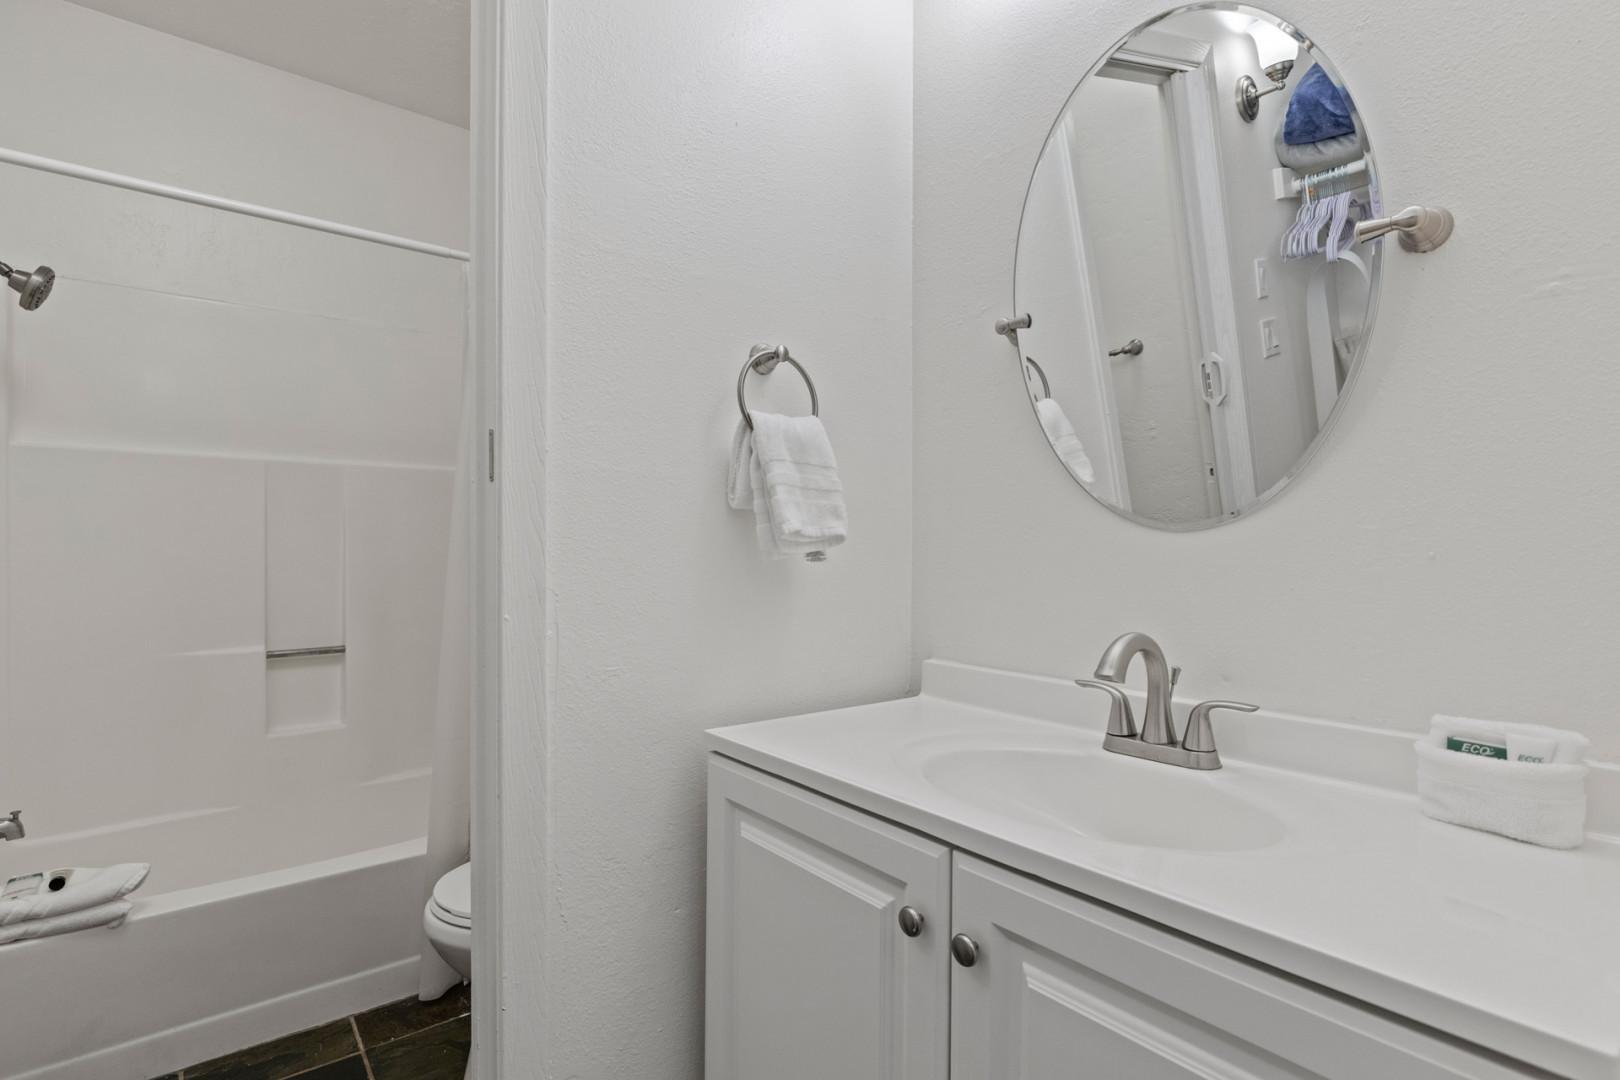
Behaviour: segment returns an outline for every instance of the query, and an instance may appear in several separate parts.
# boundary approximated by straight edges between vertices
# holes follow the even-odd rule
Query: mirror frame
[[[1278,499],[1316,459],[1338,425],[1366,364],[1376,327],[1384,283],[1384,239],[1379,238],[1369,260],[1371,280],[1364,329],[1347,369],[1345,379],[1331,412],[1295,462],[1279,480],[1242,509],[1214,517],[1185,522],[1164,521],[1135,514],[1101,498],[1062,468],[1064,475],[1087,496],[1121,518],[1158,531],[1188,533],[1215,529],[1250,517]],[[1317,52],[1316,40],[1299,29],[1298,25],[1265,8],[1235,0],[1200,0],[1172,7],[1132,28],[1105,50],[1076,83],[1061,104],[1035,156],[1020,211],[1013,253],[1012,311],[1019,316],[1017,285],[1018,258],[1036,176],[1046,151],[1080,89],[1138,34],[1175,16],[1195,11],[1228,11],[1279,23],[1312,49],[1314,59],[1339,86],[1348,85],[1336,65]],[[1015,332],[1008,337],[1015,350],[1020,384],[1040,431],[1035,399],[1029,392],[1023,349]],[[1361,133],[1369,163],[1370,186],[1381,200],[1381,171],[1365,124]],[[1048,444],[1055,460],[1058,453]]]

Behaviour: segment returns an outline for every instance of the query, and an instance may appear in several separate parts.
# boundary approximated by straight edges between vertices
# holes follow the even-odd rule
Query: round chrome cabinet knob
[[[951,954],[958,964],[964,967],[974,967],[979,959],[979,947],[972,939],[965,934],[958,933],[951,939]]]
[[[909,906],[905,906],[898,911],[898,921],[902,933],[909,938],[916,938],[921,934],[925,921],[924,917],[916,908]]]

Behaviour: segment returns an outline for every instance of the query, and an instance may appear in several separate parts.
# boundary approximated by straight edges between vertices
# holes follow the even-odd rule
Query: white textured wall
[[[546,918],[544,1056],[531,1075],[598,1080],[693,1080],[702,1074],[703,728],[900,694],[909,684],[911,11],[907,0],[714,0],[657,6],[634,0],[551,0],[549,26],[546,554],[555,661],[546,747],[548,892],[534,898],[533,918]],[[824,564],[765,563],[755,554],[752,519],[725,506],[726,453],[738,416],[732,388],[752,341],[785,341],[814,376],[847,487],[852,539]],[[803,408],[803,391],[788,368],[752,386],[758,405]],[[507,491],[540,483],[534,459],[507,457]],[[526,395],[529,360],[508,355],[509,392]],[[527,302],[507,283],[508,304],[526,321]],[[508,568],[536,552],[532,535],[527,556],[508,545]],[[531,1001],[509,983],[508,1010]],[[506,920],[508,935],[533,935],[514,916]],[[506,184],[534,184],[516,168]]]
[[[1293,490],[1252,518],[1207,533],[1153,533],[1117,518],[1075,489],[1031,422],[1013,354],[990,329],[1010,303],[1013,243],[1025,182],[1055,110],[1091,60],[1160,6],[1152,0],[942,0],[916,6],[915,407],[915,652],[1044,673],[1083,673],[1117,632],[1150,630],[1186,669],[1185,692],[1257,701],[1274,708],[1413,729],[1439,710],[1561,723],[1587,731],[1604,757],[1620,757],[1608,675],[1620,638],[1620,562],[1614,555],[1620,508],[1613,430],[1620,411],[1618,268],[1598,238],[1620,231],[1620,205],[1591,195],[1591,181],[1620,165],[1612,140],[1570,134],[1595,117],[1589,79],[1547,79],[1568,54],[1570,25],[1597,42],[1620,35],[1620,7],[1588,0],[1562,5],[1557,19],[1535,9],[1490,14],[1457,2],[1280,3],[1275,10],[1317,40],[1347,79],[1377,150],[1388,202],[1445,204],[1458,215],[1457,233],[1445,249],[1423,257],[1391,252],[1381,312],[1358,388],[1325,448]]]

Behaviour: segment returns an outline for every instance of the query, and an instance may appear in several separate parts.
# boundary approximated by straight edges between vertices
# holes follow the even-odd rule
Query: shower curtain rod
[[[144,180],[134,177],[0,147],[0,162],[248,216],[419,253],[462,261],[470,261],[468,252],[341,223]]]

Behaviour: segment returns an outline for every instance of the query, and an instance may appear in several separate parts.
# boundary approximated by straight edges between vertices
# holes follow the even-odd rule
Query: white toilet
[[[472,946],[471,862],[456,867],[438,880],[424,911],[424,926],[427,937],[444,960],[465,978],[470,978]]]

